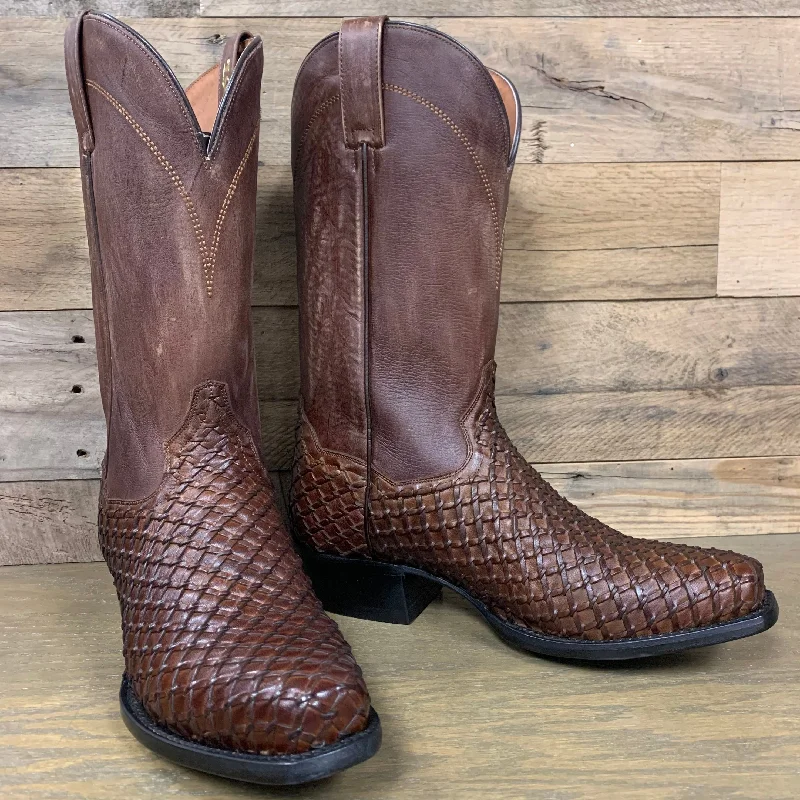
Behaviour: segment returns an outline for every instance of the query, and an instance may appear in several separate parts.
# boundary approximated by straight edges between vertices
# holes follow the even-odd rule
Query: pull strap
[[[81,56],[81,42],[83,21],[87,11],[70,22],[65,34],[65,65],[70,101],[77,130],[80,149],[82,154],[87,154],[92,152],[94,148],[94,140],[86,95]]]
[[[386,16],[347,19],[342,22],[339,38],[339,52],[340,102],[346,147],[354,149],[363,143],[376,148],[382,147],[385,141],[382,78],[382,37]]]
[[[219,67],[218,96],[218,102],[221,102],[239,57],[249,41],[253,37],[247,31],[242,31],[235,35],[227,37],[225,41]]]

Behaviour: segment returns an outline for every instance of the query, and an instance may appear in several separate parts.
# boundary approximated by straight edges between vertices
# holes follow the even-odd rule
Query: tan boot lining
[[[211,132],[214,126],[222,96],[222,89],[220,85],[220,71],[221,65],[217,64],[204,72],[186,89],[186,95],[194,112],[201,130],[207,133]],[[234,58],[230,59],[233,63],[229,65],[226,83],[230,80],[230,73],[244,50],[253,38],[249,36],[240,34],[230,41],[238,41]],[[223,50],[223,62],[229,58],[227,52]]]
[[[491,69],[488,69],[499,91],[505,107],[509,124],[509,132],[512,143],[516,137],[518,121],[517,116],[517,107],[516,96],[513,88],[509,81],[501,74]]]
[[[212,131],[219,106],[218,95],[219,73],[220,65],[215,65],[197,78],[186,90],[186,95],[193,109],[201,130],[208,133]]]

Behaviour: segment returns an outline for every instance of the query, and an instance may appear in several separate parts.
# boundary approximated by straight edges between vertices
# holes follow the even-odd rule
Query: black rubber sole
[[[377,752],[381,743],[381,728],[379,716],[371,709],[367,727],[363,731],[350,735],[331,745],[300,754],[281,756],[270,756],[225,750],[191,741],[175,734],[156,724],[148,715],[127,680],[123,678],[120,694],[121,713],[126,726],[137,740],[152,751],[184,767],[225,778],[262,785],[281,786],[301,784],[319,780],[367,760]]]
[[[675,653],[685,650],[728,642],[761,633],[774,625],[778,618],[778,604],[772,592],[767,591],[762,606],[755,612],[737,619],[692,630],[613,641],[593,641],[564,638],[535,632],[501,619],[483,603],[456,585],[416,568],[366,560],[324,555],[303,550],[303,559],[316,593],[327,611],[357,618],[391,623],[410,624],[430,602],[440,596],[442,586],[458,593],[474,606],[503,640],[526,651],[549,657],[590,661],[626,660]]]

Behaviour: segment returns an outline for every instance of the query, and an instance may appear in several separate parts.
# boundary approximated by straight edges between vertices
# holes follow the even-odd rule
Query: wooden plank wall
[[[382,12],[427,22],[455,36],[517,84],[523,101],[523,134],[507,220],[499,356],[498,405],[521,449],[558,488],[603,520],[640,536],[800,533],[800,0],[480,0],[466,5],[447,0],[273,0],[0,0],[0,332],[0,564],[97,559],[94,525],[98,469],[104,448],[75,137],[62,66],[63,19],[86,5],[123,15],[157,46],[185,84],[218,59],[225,35],[241,27],[263,34],[266,49],[254,302],[260,392],[267,457],[276,471],[288,468],[298,386],[296,300],[288,140],[289,105],[295,72],[310,46],[338,26],[341,15]]]

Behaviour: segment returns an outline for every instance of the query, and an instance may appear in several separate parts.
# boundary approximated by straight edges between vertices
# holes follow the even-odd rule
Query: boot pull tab
[[[218,103],[222,101],[224,95],[239,57],[252,37],[247,31],[242,31],[235,35],[227,37],[225,41],[219,67],[218,94]]]
[[[348,148],[354,149],[363,143],[376,148],[382,147],[385,142],[382,81],[382,39],[386,16],[346,19],[342,22],[338,45],[340,88],[340,101],[345,142]]]
[[[81,42],[83,21],[87,11],[71,21],[65,33],[65,66],[69,95],[77,130],[80,149],[82,156],[91,153],[94,148],[94,140],[85,88],[82,64],[82,53]]]

